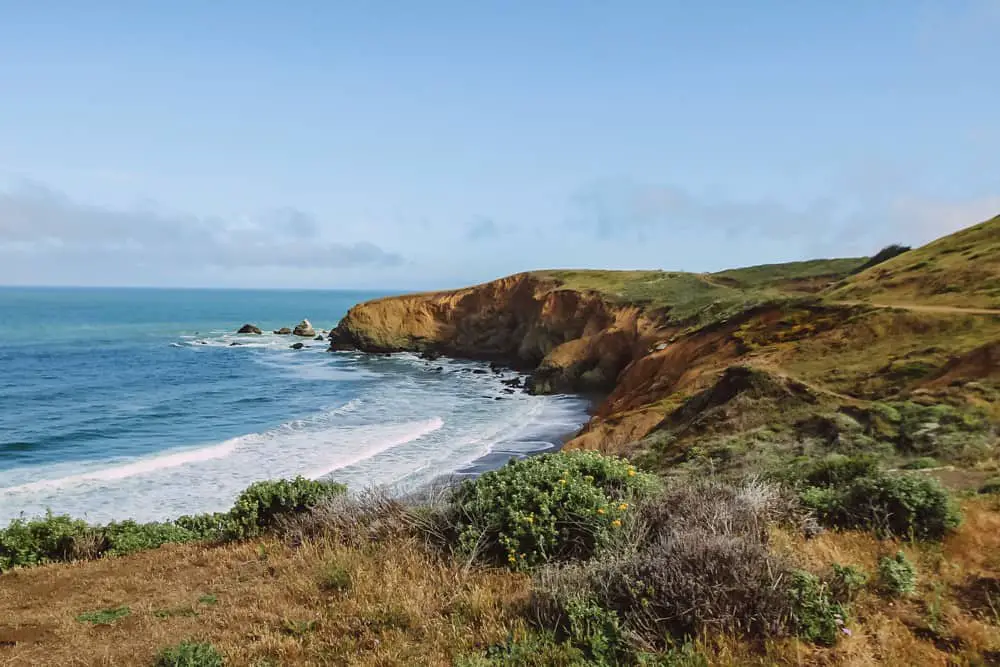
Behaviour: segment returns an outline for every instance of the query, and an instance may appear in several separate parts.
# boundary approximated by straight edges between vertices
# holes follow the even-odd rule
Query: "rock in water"
[[[311,324],[307,319],[304,319],[296,326],[292,332],[295,336],[310,337],[315,337],[316,333]]]
[[[322,341],[325,338],[321,335],[317,335],[314,340]]]
[[[299,342],[293,344],[289,347],[292,349],[298,350],[303,349],[304,345],[303,343]]]
[[[292,330],[291,329],[287,327],[283,327],[282,329],[276,330],[273,331],[274,334],[283,335],[288,335],[292,334]]]
[[[263,333],[260,328],[253,324],[247,323],[242,326],[237,332],[239,334],[255,334],[259,335]]]

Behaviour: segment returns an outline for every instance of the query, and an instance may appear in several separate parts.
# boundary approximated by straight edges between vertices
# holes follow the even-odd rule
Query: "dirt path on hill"
[[[867,306],[880,309],[899,309],[917,312],[961,314],[978,315],[1000,315],[1000,309],[970,308],[964,307],[937,305],[913,304],[899,303],[901,304],[892,304],[874,303],[855,301],[836,301],[831,303],[836,305],[859,306]]]

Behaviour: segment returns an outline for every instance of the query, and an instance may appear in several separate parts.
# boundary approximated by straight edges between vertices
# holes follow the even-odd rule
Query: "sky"
[[[1000,213],[1000,0],[686,1],[511,0],[388,2],[177,0],[166,2],[0,0],[0,284],[428,289],[455,287],[536,268],[654,268],[694,271],[821,257],[870,255],[888,243],[919,244]]]

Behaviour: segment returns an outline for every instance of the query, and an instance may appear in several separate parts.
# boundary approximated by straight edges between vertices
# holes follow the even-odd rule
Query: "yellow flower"
[[[533,523],[533,517],[529,516],[524,519],[529,523]]]
[[[567,484],[567,480],[565,479],[560,479],[560,483],[564,485]]]
[[[636,472],[637,471],[633,468],[629,468],[628,472],[628,476],[635,476]]]
[[[617,520],[612,521],[611,525],[615,527],[620,527],[621,525],[621,521],[616,519]]]
[[[624,511],[628,509],[629,505],[626,503],[621,503],[618,508],[620,511]]]
[[[512,563],[516,562],[516,558],[514,554],[510,554],[508,558],[508,561]]]
[[[601,515],[605,514],[605,510],[602,508],[598,508],[597,510],[597,514]]]

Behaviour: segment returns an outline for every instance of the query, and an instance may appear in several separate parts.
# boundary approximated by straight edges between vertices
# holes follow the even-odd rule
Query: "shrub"
[[[602,607],[593,598],[578,596],[568,600],[566,606],[568,633],[570,641],[577,647],[584,651],[592,658],[601,663],[617,664],[617,659],[623,647],[619,620],[616,612]]]
[[[772,487],[754,482],[735,487],[712,483],[691,484],[640,502],[628,538],[612,553],[606,553],[586,563],[544,567],[536,574],[532,604],[536,616],[547,626],[560,628],[569,635],[574,606],[581,597],[617,614],[623,634],[641,637],[647,645],[663,647],[671,637],[681,639],[699,634],[706,629],[779,635],[786,626],[791,603],[785,591],[789,569],[783,560],[770,552],[768,524],[788,514],[783,497]]]
[[[290,480],[278,480],[257,482],[245,489],[237,498],[229,514],[229,518],[224,527],[228,537],[232,539],[243,539],[261,534],[264,530],[274,527],[281,517],[313,508],[323,500],[346,492],[346,487],[340,484],[322,481],[310,480],[300,476]]]
[[[186,641],[174,646],[163,649],[158,655],[155,662],[155,667],[223,667],[224,659],[217,649],[211,644]]]
[[[168,543],[182,543],[198,539],[198,535],[174,523],[149,523],[141,524],[131,520],[109,524],[101,530],[108,544],[105,553],[112,555],[124,555],[143,550],[152,549]]]
[[[830,589],[834,598],[839,601],[848,602],[854,599],[860,591],[864,589],[868,582],[870,576],[862,569],[851,565],[846,566],[835,563],[832,566],[832,575],[830,579]]]
[[[454,492],[448,518],[456,533],[459,550],[468,555],[506,564],[515,569],[527,568],[544,562],[589,557],[609,543],[615,531],[619,530],[633,499],[649,491],[656,484],[654,476],[639,472],[625,460],[592,452],[570,452],[513,461],[474,480],[465,482]]]
[[[884,557],[879,560],[878,568],[880,584],[884,591],[893,596],[903,596],[911,594],[916,591],[917,574],[915,566],[907,559],[904,553],[900,551],[894,557]]]
[[[886,534],[909,538],[939,540],[960,524],[960,514],[947,492],[936,479],[917,475],[906,475],[892,476],[882,474],[857,480],[847,489],[843,502],[846,523],[873,528]]]
[[[83,521],[49,512],[41,519],[14,519],[6,528],[0,530],[0,573],[14,567],[35,565],[50,562],[123,555],[167,544],[203,540],[240,539],[257,535],[290,514],[311,508],[322,501],[345,491],[344,485],[308,480],[300,477],[293,480],[278,480],[253,484],[241,494],[230,512],[183,516],[172,522],[139,523],[132,520],[111,523],[105,526],[90,526]]]
[[[195,515],[184,515],[173,521],[176,525],[190,532],[199,540],[213,541],[222,539],[233,531],[230,527],[231,516],[229,512],[217,513],[206,513]]]
[[[898,244],[893,244],[883,248],[873,256],[860,266],[851,272],[852,275],[859,273],[867,269],[882,263],[911,250],[910,246],[905,246]]]
[[[933,478],[914,474],[891,475],[878,469],[874,462],[867,458],[837,456],[812,464],[794,474],[798,478],[799,498],[804,506],[814,512],[821,523],[832,527],[876,529],[883,534],[907,538],[940,539],[960,524],[960,513],[944,488]]]
[[[805,640],[824,646],[833,646],[839,638],[846,619],[846,613],[843,607],[832,600],[827,586],[816,575],[801,570],[793,572],[789,593],[792,604],[792,618],[795,634]]]
[[[49,511],[45,517],[31,520],[15,519],[4,529],[0,530],[0,572],[16,567],[35,565],[55,561],[73,560],[77,558],[80,543],[86,541],[92,532],[85,522],[62,515],[54,515]]]

